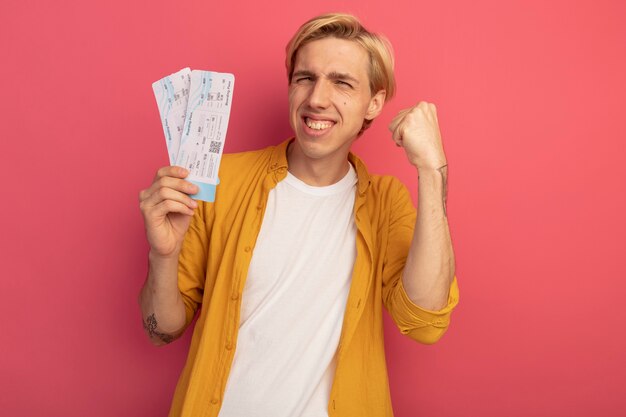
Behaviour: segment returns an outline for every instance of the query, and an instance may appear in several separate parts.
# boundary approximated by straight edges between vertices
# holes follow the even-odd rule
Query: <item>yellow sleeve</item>
[[[213,203],[199,202],[200,203],[194,214],[187,232],[185,236],[179,259],[178,268],[178,287],[184,303],[186,312],[186,327],[190,324],[202,302],[206,281],[206,273],[209,241],[213,224],[214,213],[213,208]]]
[[[394,307],[395,314],[392,314],[396,323],[402,334],[406,335],[412,339],[425,344],[432,344],[438,341],[446,331],[449,325],[451,313],[458,303],[459,293],[457,281],[455,276],[449,291],[448,304],[440,310],[436,311],[427,310],[418,306],[411,302],[403,286],[401,278],[399,279],[396,288],[391,295],[392,298],[391,303]]]

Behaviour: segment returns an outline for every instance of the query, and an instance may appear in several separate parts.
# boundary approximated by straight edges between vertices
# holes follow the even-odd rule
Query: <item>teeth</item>
[[[305,122],[309,128],[316,130],[322,130],[331,127],[333,123],[328,121],[314,121],[308,118],[306,118]]]

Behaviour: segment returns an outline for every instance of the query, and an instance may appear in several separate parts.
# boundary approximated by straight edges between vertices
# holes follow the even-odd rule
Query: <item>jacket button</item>
[[[236,301],[239,297],[238,293],[233,293],[231,296],[231,300]]]
[[[246,246],[244,249],[245,252],[250,252],[251,248],[250,246]]]
[[[228,351],[232,350],[233,346],[232,342],[227,342],[226,346],[225,346],[227,350],[230,350]]]
[[[211,399],[211,403],[215,405],[216,404],[218,403],[218,399],[214,397],[214,398]]]

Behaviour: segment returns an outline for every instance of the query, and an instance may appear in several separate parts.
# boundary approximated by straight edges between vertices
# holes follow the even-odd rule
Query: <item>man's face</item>
[[[372,96],[369,85],[369,58],[367,52],[358,44],[352,41],[334,38],[327,38],[311,42],[300,48],[297,53],[289,91],[290,122],[296,136],[297,143],[306,157],[314,159],[338,157],[344,159],[352,143],[361,129],[364,119],[372,119],[379,114],[384,103],[384,92],[380,92]]]

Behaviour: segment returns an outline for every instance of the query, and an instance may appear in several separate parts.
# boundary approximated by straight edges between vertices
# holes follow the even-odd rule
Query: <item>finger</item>
[[[403,130],[404,132],[403,124],[399,124],[392,132],[392,140],[395,142],[396,146],[400,147],[403,146]]]
[[[392,120],[389,126],[389,130],[392,132],[396,129],[399,124],[403,121],[405,117],[411,110],[411,108],[407,109],[404,109],[399,112]]]
[[[409,109],[404,109],[399,111],[397,115],[391,121],[389,125],[389,130],[395,130],[395,128],[403,121],[407,114],[411,112],[412,108],[407,108]]]
[[[162,188],[170,188],[182,193],[189,194],[194,194],[198,192],[198,187],[194,184],[190,182],[183,179],[171,177],[161,177],[152,184],[143,194],[144,200],[148,198],[157,191]]]
[[[171,200],[164,200],[158,204],[154,207],[153,214],[157,217],[164,217],[171,213],[177,213],[191,216],[194,214],[194,210],[190,208],[186,205],[177,201]]]
[[[155,176],[153,182],[163,177],[185,178],[189,175],[189,171],[183,167],[175,166],[164,166],[158,170]]]
[[[161,187],[153,192],[150,196],[141,203],[143,209],[148,210],[160,204],[164,201],[171,200],[185,205],[191,209],[195,209],[198,205],[198,203],[186,194],[169,187]]]

